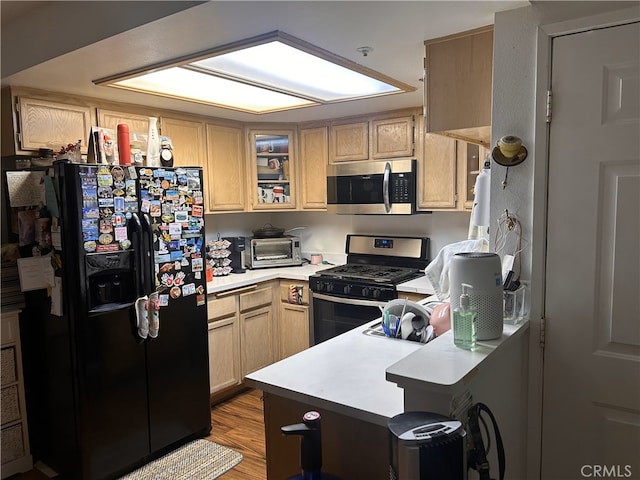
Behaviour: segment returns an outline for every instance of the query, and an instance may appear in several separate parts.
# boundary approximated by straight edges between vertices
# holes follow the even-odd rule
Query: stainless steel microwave
[[[327,175],[327,210],[332,213],[343,214],[415,214],[416,196],[416,159],[407,160],[359,162],[329,165]]]

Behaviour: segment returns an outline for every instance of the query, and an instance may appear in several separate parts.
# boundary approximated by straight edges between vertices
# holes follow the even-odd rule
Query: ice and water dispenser
[[[133,303],[136,299],[136,273],[133,267],[134,263],[132,257],[134,250],[124,250],[115,252],[87,254],[85,258],[85,266],[87,289],[87,304],[89,310],[95,310],[106,305]]]

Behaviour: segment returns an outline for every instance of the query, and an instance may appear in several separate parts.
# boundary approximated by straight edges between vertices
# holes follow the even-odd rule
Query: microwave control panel
[[[394,174],[392,177],[392,185],[390,194],[392,203],[402,203],[411,202],[413,190],[412,180],[410,176],[402,174]]]

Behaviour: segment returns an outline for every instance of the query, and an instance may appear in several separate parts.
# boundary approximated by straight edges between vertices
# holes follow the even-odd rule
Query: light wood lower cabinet
[[[280,283],[280,295],[278,323],[278,336],[279,358],[282,359],[288,357],[306,349],[310,346],[309,294],[308,282],[283,280]],[[297,294],[291,294],[294,287],[299,293],[299,298],[296,297]]]
[[[266,282],[215,294],[209,296],[208,305],[209,329],[208,333],[209,349],[210,391],[212,396],[241,384],[246,374],[267,366],[276,360],[274,336],[274,313],[272,307],[278,282]]]
[[[271,305],[264,307],[241,314],[240,318],[241,328],[241,351],[243,371],[243,377],[247,374],[269,365],[275,360],[274,353],[272,332],[273,328],[273,315]]]
[[[231,295],[208,300],[208,310],[209,320],[208,329],[209,359],[210,393],[213,394],[241,384],[240,342],[238,304],[238,295]]]

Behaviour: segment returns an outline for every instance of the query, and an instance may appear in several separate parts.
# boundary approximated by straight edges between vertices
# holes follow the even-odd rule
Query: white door
[[[558,37],[553,40],[552,74],[553,114],[550,131],[548,219],[545,307],[545,329],[542,471],[542,480],[594,478],[640,478],[640,119],[640,23],[625,25]]]

